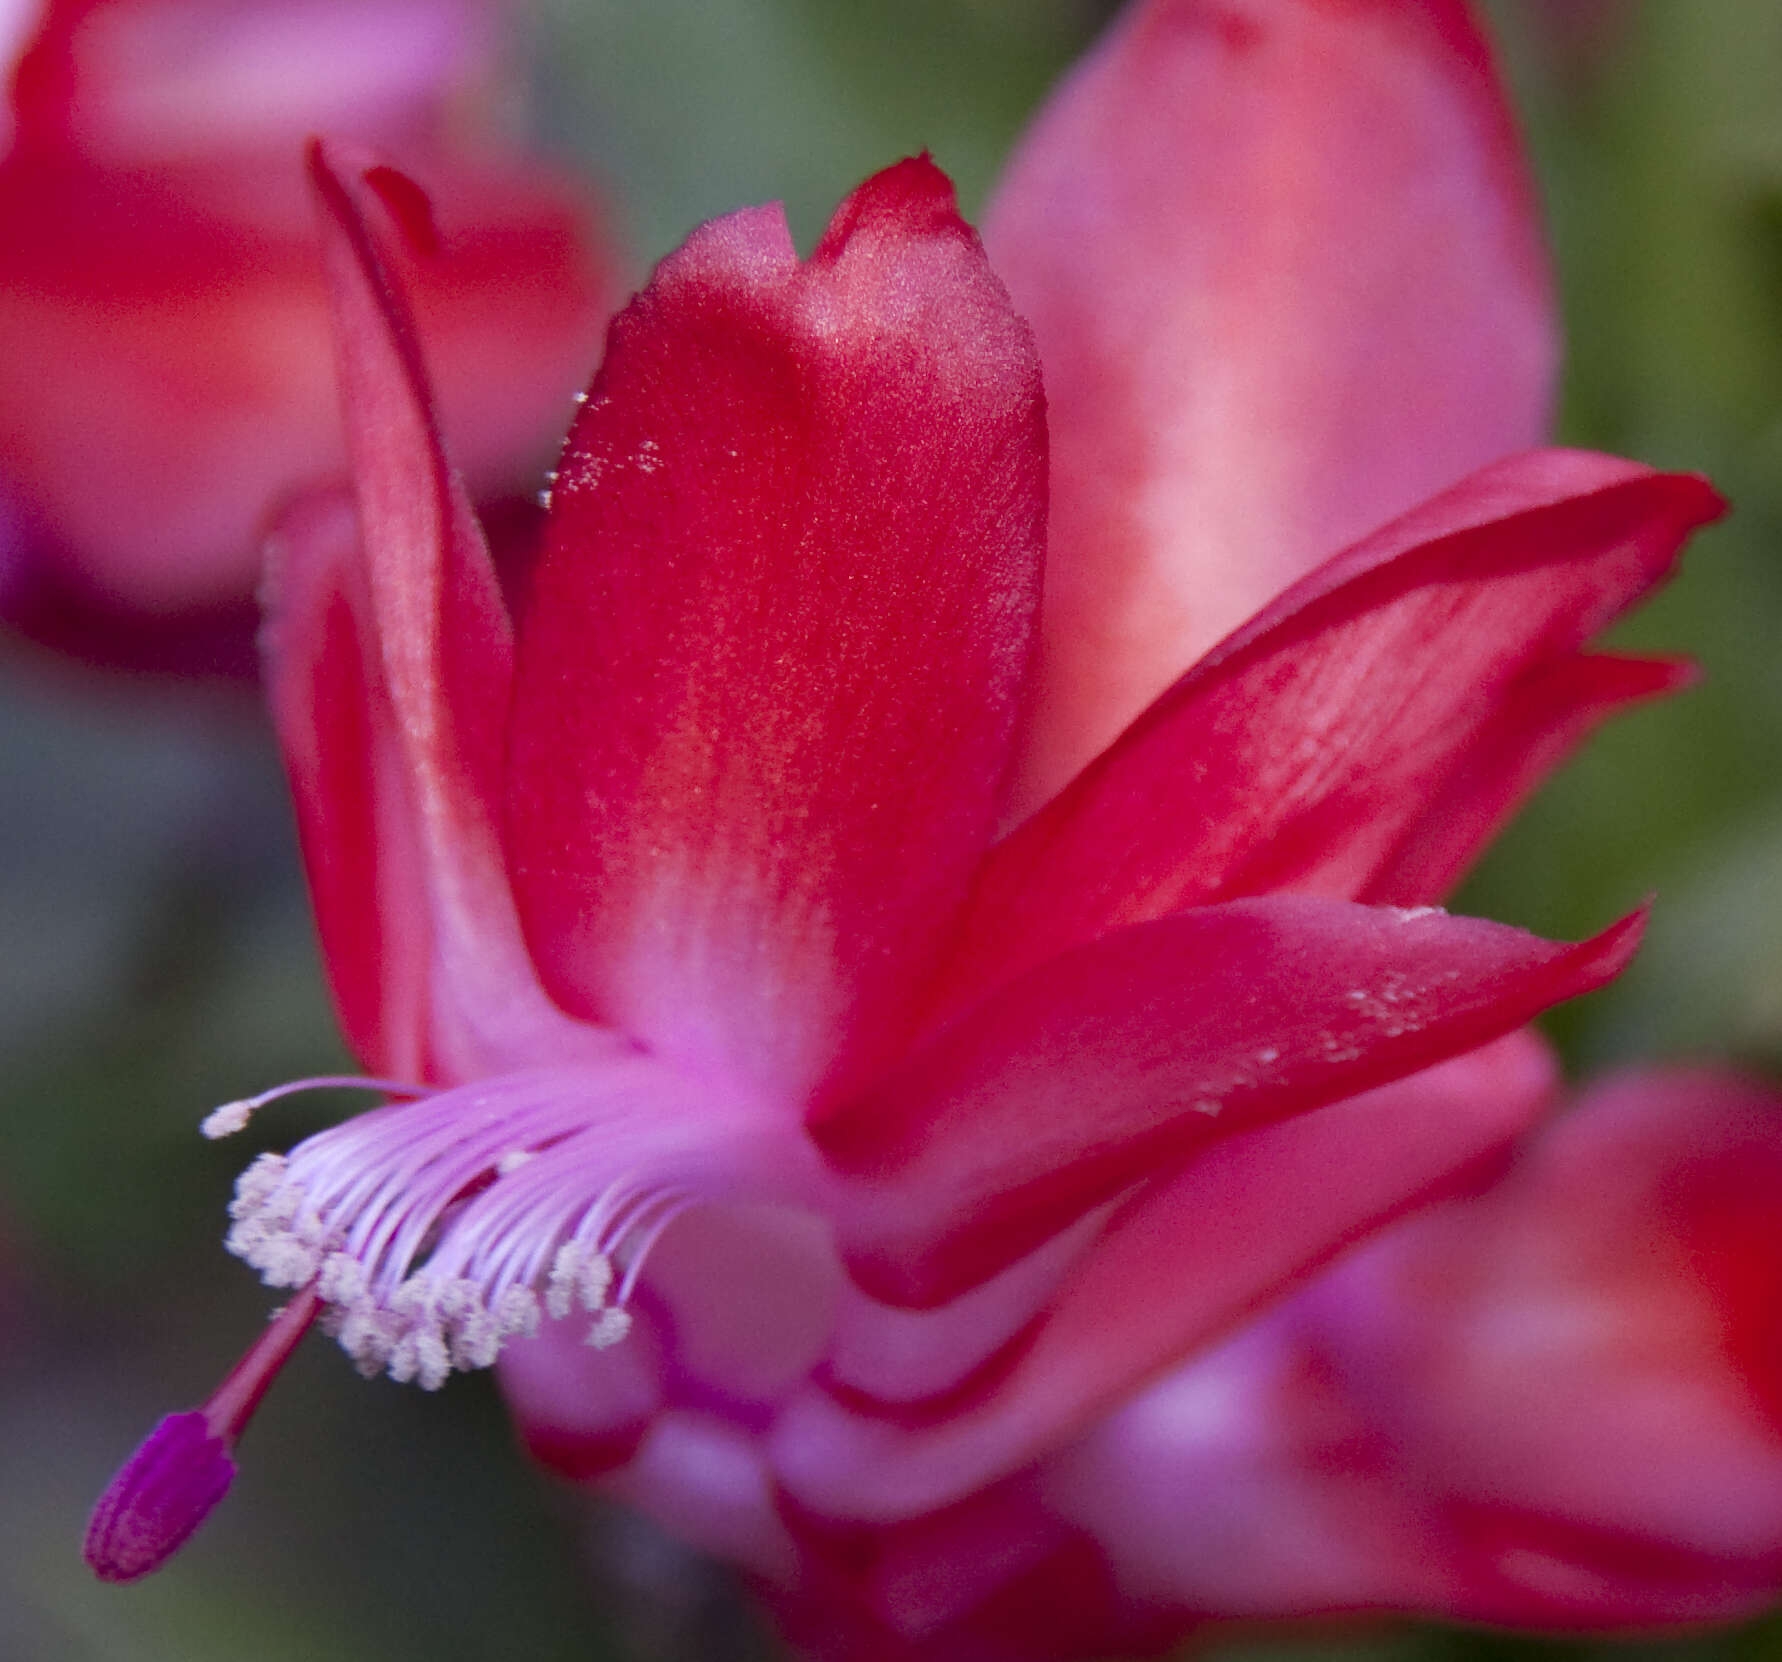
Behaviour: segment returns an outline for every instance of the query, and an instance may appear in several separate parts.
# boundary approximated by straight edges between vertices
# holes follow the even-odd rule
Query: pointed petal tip
[[[387,164],[375,164],[364,169],[362,176],[365,184],[375,195],[414,251],[425,256],[435,256],[440,252],[441,242],[431,200],[424,188],[406,174]]]
[[[1580,983],[1574,996],[1598,990],[1616,978],[1629,966],[1642,941],[1657,895],[1650,893],[1626,916],[1575,948]]]
[[[96,1505],[86,1533],[82,1556],[99,1580],[115,1583],[131,1582],[158,1569],[180,1549],[227,1493],[237,1470],[224,1441],[212,1432],[202,1411],[189,1411],[165,1416],[117,1474]]]
[[[821,265],[833,260],[856,234],[893,227],[905,235],[951,227],[963,229],[954,182],[925,149],[918,155],[907,157],[870,176],[841,203],[813,253],[811,263]]]

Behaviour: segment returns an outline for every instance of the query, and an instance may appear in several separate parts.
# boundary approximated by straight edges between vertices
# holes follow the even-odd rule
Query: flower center
[[[236,1133],[265,1104],[303,1089],[352,1087],[402,1097],[312,1136],[285,1155],[261,1154],[237,1181],[226,1245],[272,1285],[297,1292],[203,1408],[166,1417],[114,1479],[94,1512],[87,1540],[88,1563],[106,1580],[134,1580],[171,1556],[227,1491],[234,1475],[233,1446],[264,1393],[309,1326],[318,1319],[368,1377],[381,1372],[435,1390],[455,1370],[488,1367],[509,1338],[534,1334],[545,1317],[589,1316],[586,1342],[602,1348],[623,1340],[632,1323],[627,1305],[655,1241],[683,1211],[704,1201],[808,1199],[819,1177],[796,1117],[676,1072],[622,1044],[597,1061],[498,1076],[444,1091],[357,1076],[301,1080],[217,1109],[203,1123],[208,1137]]]

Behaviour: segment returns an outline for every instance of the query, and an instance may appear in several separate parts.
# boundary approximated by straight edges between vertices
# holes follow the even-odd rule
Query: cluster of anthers
[[[612,1182],[590,1196],[579,1127],[568,1120],[561,1075],[520,1075],[430,1095],[383,1080],[305,1080],[217,1110],[203,1123],[207,1137],[237,1132],[263,1104],[298,1089],[352,1085],[414,1098],[370,1111],[310,1138],[287,1155],[261,1154],[237,1181],[226,1247],[276,1288],[313,1289],[323,1308],[320,1322],[364,1373],[437,1390],[453,1371],[492,1366],[507,1339],[536,1333],[544,1316],[562,1320],[579,1309],[592,1317],[586,1342],[604,1348],[623,1340],[632,1322],[626,1305],[649,1248],[685,1202],[673,1192]]]
[[[812,1182],[806,1143],[777,1116],[688,1080],[672,1079],[646,1055],[615,1047],[593,1062],[499,1075],[441,1091],[361,1076],[301,1080],[216,1109],[202,1125],[212,1139],[241,1131],[261,1106],[296,1092],[322,1088],[371,1089],[392,1100],[308,1138],[285,1155],[259,1155],[238,1180],[226,1245],[273,1286],[295,1292],[200,1407],[166,1416],[120,1470],[94,1510],[84,1548],[88,1563],[104,1580],[134,1580],[167,1560],[225,1495],[236,1472],[233,1447],[308,1328],[319,1319],[363,1372],[436,1389],[455,1371],[489,1367],[509,1339],[536,1333],[544,1320],[588,1316],[587,1343],[610,1347],[630,1330],[629,1300],[657,1239],[688,1208],[731,1192],[769,1194]]]

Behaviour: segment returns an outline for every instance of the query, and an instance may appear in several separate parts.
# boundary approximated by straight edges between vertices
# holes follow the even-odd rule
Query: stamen
[[[492,1366],[506,1342],[580,1311],[591,1318],[586,1340],[597,1347],[619,1342],[631,1323],[625,1310],[658,1237],[688,1205],[757,1165],[779,1182],[786,1167],[778,1148],[768,1160],[757,1105],[698,1097],[697,1135],[687,1134],[693,1119],[664,1114],[660,1065],[640,1054],[589,1069],[555,1068],[503,1075],[377,1107],[305,1140],[287,1155],[261,1154],[237,1183],[226,1246],[275,1287],[314,1287],[327,1309],[322,1323],[362,1372],[437,1389],[453,1371]]]
[[[316,1089],[363,1089],[406,1098],[416,1098],[426,1094],[422,1088],[404,1083],[365,1076],[318,1076],[277,1085],[255,1096],[226,1103],[213,1110],[201,1123],[200,1132],[208,1139],[215,1140],[237,1133],[247,1126],[253,1114],[266,1105],[287,1096]]]
[[[84,1546],[85,1559],[98,1578],[112,1582],[132,1581],[160,1567],[185,1543],[229,1490],[237,1468],[230,1453],[274,1379],[317,1314],[321,1301],[314,1287],[304,1289],[280,1312],[200,1409],[167,1415],[124,1465],[98,1501],[89,1523]]]

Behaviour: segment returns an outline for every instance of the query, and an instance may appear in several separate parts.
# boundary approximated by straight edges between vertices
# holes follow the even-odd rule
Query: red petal
[[[1681,690],[1696,680],[1696,666],[1685,660],[1580,653],[1533,667],[1505,690],[1497,709],[1480,727],[1469,749],[1374,873],[1360,898],[1379,903],[1410,904],[1439,900],[1459,884],[1481,852],[1548,775],[1605,720],[1637,704]]]
[[[1614,671],[1561,672],[1581,644],[1666,574],[1685,535],[1723,506],[1703,481],[1584,453],[1539,452],[1492,467],[1324,565],[1197,665],[1058,798],[996,848],[980,880],[950,980],[954,1002],[1098,933],[1203,902],[1286,889],[1357,897],[1389,880],[1394,899],[1432,899],[1406,887],[1413,875],[1443,884],[1467,864],[1510,806],[1599,707],[1625,694]]]
[[[1457,0],[1154,0],[1137,6],[1059,91],[1016,157],[986,224],[993,261],[1036,331],[1045,370],[1053,450],[1050,554],[1038,697],[1018,806],[1024,812],[1051,794],[1207,648],[1317,561],[1481,465],[1544,439],[1556,353],[1549,286],[1528,185],[1485,44]]]
[[[418,828],[404,778],[398,724],[377,660],[356,516],[344,495],[310,498],[285,515],[269,544],[262,640],[267,695],[289,778],[316,920],[341,1026],[351,1049],[377,1074],[401,1078],[419,1076],[426,1050],[429,936]]]
[[[1491,1047],[1314,1113],[1227,1138],[1129,1203],[1095,1250],[1070,1274],[1013,1362],[988,1370],[977,1392],[956,1389],[944,1412],[928,1414],[903,1403],[876,1405],[857,1392],[844,1401],[814,1388],[788,1408],[776,1433],[774,1453],[783,1480],[802,1503],[831,1516],[885,1520],[929,1510],[1016,1468],[1075,1433],[1145,1380],[1216,1336],[1314,1265],[1494,1152],[1522,1131],[1551,1097],[1555,1070],[1538,1045],[1517,1034]]]
[[[1625,966],[1642,926],[1637,915],[1581,946],[1560,946],[1504,926],[1432,912],[1373,909],[1320,898],[1289,896],[1204,908],[1119,932],[1061,957],[995,994],[814,1131],[829,1160],[860,1180],[853,1210],[841,1218],[841,1244],[867,1290],[894,1303],[934,1304],[976,1284],[1092,1207],[1232,1132],[1329,1103],[1473,1048],[1521,1024],[1550,1004],[1600,986]]]
[[[937,170],[921,159],[881,173],[845,202],[809,263],[798,263],[777,208],[742,212],[699,230],[614,325],[606,359],[565,451],[522,640],[514,720],[510,835],[528,934],[557,996],[680,1058],[791,1091],[805,1088],[843,1053],[858,1066],[895,1041],[988,834],[1031,633],[1042,533],[1043,419],[1033,351]]]
[[[325,946],[350,1034],[377,1047],[367,1061],[406,1076],[452,1077],[521,1059],[534,1063],[578,1049],[586,1032],[553,1009],[536,986],[521,943],[492,819],[511,669],[507,616],[478,523],[441,448],[426,378],[405,302],[351,188],[315,146],[309,164],[322,211],[326,268],[336,307],[343,403],[362,537],[320,512],[290,521],[269,583],[268,680],[292,767]]]

